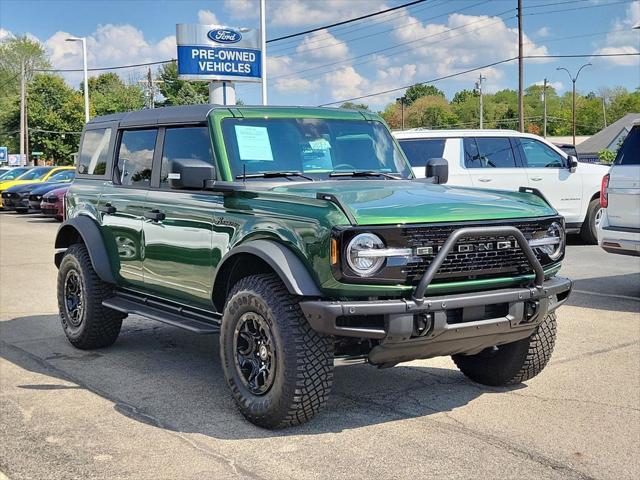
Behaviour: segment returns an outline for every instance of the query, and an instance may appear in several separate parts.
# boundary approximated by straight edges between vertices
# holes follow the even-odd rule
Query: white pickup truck
[[[602,184],[601,204],[604,209],[601,221],[598,228],[598,238],[600,246],[608,252],[629,255],[640,256],[640,121],[634,125],[624,141],[608,174],[603,177]]]
[[[449,175],[447,184],[501,190],[518,190],[521,186],[538,189],[565,219],[567,231],[580,234],[587,243],[597,244],[597,226],[603,214],[599,199],[602,178],[608,171],[608,166],[580,163],[575,158],[539,136],[508,130],[437,130],[413,129],[394,132],[418,179],[425,177],[427,161],[432,158],[444,158],[449,164]]]

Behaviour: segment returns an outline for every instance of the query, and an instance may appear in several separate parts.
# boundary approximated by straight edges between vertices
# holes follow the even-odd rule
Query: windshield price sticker
[[[266,127],[252,126],[234,125],[240,159],[242,161],[274,161],[268,132]]]

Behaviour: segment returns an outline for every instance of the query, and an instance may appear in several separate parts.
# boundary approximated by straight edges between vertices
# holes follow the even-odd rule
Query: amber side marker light
[[[333,265],[337,264],[337,259],[338,255],[337,250],[337,240],[333,238],[330,241],[330,259],[331,265]]]

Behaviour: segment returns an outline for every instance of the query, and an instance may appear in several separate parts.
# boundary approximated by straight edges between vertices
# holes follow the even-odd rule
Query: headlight
[[[346,252],[346,259],[349,266],[354,272],[360,276],[365,277],[373,275],[384,265],[385,256],[378,256],[376,250],[384,248],[384,243],[379,237],[371,233],[362,233],[357,235],[349,242]]]
[[[547,255],[552,260],[556,260],[560,258],[564,252],[565,240],[565,230],[559,222],[553,222],[548,228],[544,236],[533,239],[529,241],[530,246],[535,248]]]

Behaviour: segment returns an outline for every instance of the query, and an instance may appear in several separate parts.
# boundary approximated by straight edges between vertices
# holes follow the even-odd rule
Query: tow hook
[[[422,337],[426,335],[432,328],[433,324],[433,313],[421,313],[414,316],[414,328],[413,337]]]
[[[540,303],[537,299],[533,301],[529,301],[525,302],[524,315],[524,319],[523,323],[528,323],[536,319],[540,310]]]

